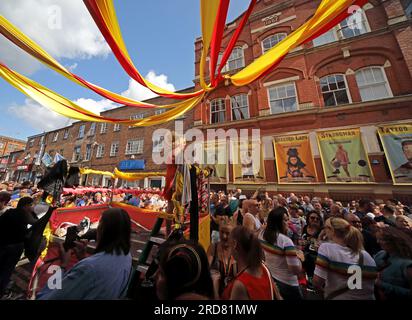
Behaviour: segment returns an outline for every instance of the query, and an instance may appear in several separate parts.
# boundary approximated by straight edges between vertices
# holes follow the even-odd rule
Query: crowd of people
[[[292,193],[287,196],[280,194],[271,197],[267,192],[257,192],[251,197],[242,194],[242,190],[238,189],[227,194],[221,192],[211,193],[212,235],[212,244],[208,252],[215,288],[214,297],[228,298],[226,290],[232,290],[227,283],[235,283],[234,288],[238,288],[242,294],[238,296],[239,291],[235,290],[234,298],[246,298],[245,293],[251,299],[256,294],[261,294],[260,289],[252,286],[261,280],[257,275],[264,275],[263,271],[259,273],[257,261],[267,266],[273,280],[273,284],[284,300],[321,299],[371,300],[375,299],[412,299],[412,216],[409,207],[396,200],[386,201],[363,199],[343,204],[330,198],[321,199],[316,197],[298,196]],[[356,283],[349,285],[351,273],[349,269],[353,264],[360,268],[362,285],[357,290]],[[248,235],[248,241],[241,240]]]
[[[160,248],[157,260],[158,268],[154,278],[157,300],[210,300],[215,299],[232,300],[300,300],[304,299],[389,300],[412,299],[412,224],[410,207],[396,200],[384,201],[364,199],[344,203],[328,198],[278,194],[273,196],[266,192],[257,190],[253,195],[247,195],[238,189],[228,193],[211,191],[209,208],[211,220],[210,247],[206,250],[198,244],[182,239],[169,239]],[[121,299],[126,297],[134,271],[130,250],[131,240],[131,222],[126,210],[110,208],[103,213],[97,228],[96,249],[93,255],[86,255],[87,240],[77,241],[72,249],[61,247],[61,266],[65,272],[60,289],[43,288],[37,295],[36,299]],[[7,293],[11,275],[27,244],[28,234],[41,220],[35,215],[35,205],[41,191],[27,183],[19,185],[3,182],[0,194],[0,290],[2,295]],[[112,195],[99,192],[83,195],[64,195],[58,204],[65,207],[101,204],[109,202]],[[159,190],[139,193],[133,192],[116,195],[120,201],[144,208],[158,200],[163,208],[168,205],[159,195]],[[12,198],[19,193],[18,202],[13,209]],[[74,256],[78,262],[69,266],[69,262]],[[358,271],[360,276],[352,277]]]

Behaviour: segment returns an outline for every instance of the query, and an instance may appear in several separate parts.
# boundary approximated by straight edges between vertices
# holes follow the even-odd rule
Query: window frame
[[[246,120],[250,119],[250,112],[249,95],[244,93],[240,93],[235,95],[231,97],[230,98],[230,107],[231,121],[237,121]],[[247,106],[247,118],[243,119],[233,119],[233,106],[232,99],[239,96],[246,96]],[[241,109],[246,107],[237,107],[234,109]]]
[[[384,68],[383,66],[378,66],[374,65],[372,66],[368,66],[360,68],[355,71],[355,78],[359,92],[360,98],[361,98],[361,102],[366,102],[375,101],[383,99],[393,98],[394,96]],[[388,94],[388,96],[383,98],[379,98],[370,100],[365,100],[362,98],[361,89],[363,87],[365,87],[365,85],[361,86],[359,85],[357,77],[357,73],[366,69],[380,69],[383,75],[383,77],[385,81],[385,86],[387,90]],[[376,85],[380,84],[375,82],[375,83],[367,85],[369,86]]]
[[[77,162],[81,160],[81,146],[75,146],[73,151],[72,162]],[[78,152],[75,151],[78,150]]]
[[[125,152],[125,155],[130,155],[143,154],[144,150],[144,139],[142,138],[138,139],[131,139],[127,140]],[[136,152],[133,152],[133,150],[128,151],[129,143],[131,143],[132,142],[138,142],[139,144],[137,149]],[[141,151],[140,149],[141,147]]]
[[[104,157],[105,149],[105,144],[99,144],[98,146],[97,144],[96,153],[96,158],[102,158]]]
[[[235,47],[234,47],[223,69],[222,68],[222,72],[228,72],[240,69],[245,67],[245,57],[244,48],[241,46],[237,46]],[[232,69],[230,68],[229,67],[231,59],[231,58],[235,50],[238,50],[236,49],[240,49],[242,53],[242,57],[240,58],[232,59],[233,60],[237,60],[242,59],[242,64],[240,67]]]
[[[92,122],[88,133],[88,136],[94,136],[96,132],[96,123],[94,122]],[[92,129],[93,127],[93,131]]]
[[[121,125],[119,123],[115,123],[113,127],[113,132],[119,132],[121,129]]]
[[[108,129],[108,124],[106,122],[102,122],[104,123],[101,123],[100,130],[100,134],[104,134],[107,133]]]
[[[216,98],[210,101],[210,124],[217,124],[226,122],[226,99],[224,98]],[[215,100],[219,100],[223,101],[223,110],[216,111],[212,111],[212,105]],[[215,113],[221,113],[219,112],[224,112],[224,119],[221,123],[220,121],[216,122],[212,122],[212,114]]]
[[[69,129],[65,129],[63,136],[63,140],[67,140],[69,137]]]
[[[92,146],[91,144],[87,144],[86,147],[84,159],[84,161],[90,161],[92,156]]]
[[[116,141],[117,142],[112,142],[111,144],[110,151],[110,155],[108,156],[113,157],[119,156],[118,155],[120,148],[120,143]],[[113,153],[113,147],[116,146],[117,146],[116,152]]]
[[[339,75],[343,76],[344,81],[345,85],[345,88],[347,95],[349,101],[348,104],[352,104],[352,99],[348,84],[347,79],[345,74],[341,73],[335,73],[327,75],[326,75],[320,78],[319,79],[319,85],[322,97],[324,103],[324,107],[330,108],[344,105],[346,104],[339,104],[332,106],[327,106],[324,99],[323,94],[326,93],[322,91],[321,80],[326,77]],[[337,89],[338,90],[328,91],[329,92],[334,92],[339,90]],[[336,101],[336,98],[334,94],[335,99]]]
[[[272,111],[270,93],[270,89],[275,87],[286,86],[293,83],[295,91],[296,105],[296,110],[292,111],[288,111],[288,113],[290,112],[296,112],[300,110],[299,106],[300,106],[297,88],[296,83],[296,81],[284,81],[286,82],[281,82],[267,87],[267,96],[269,105],[270,115],[277,115],[287,113],[287,112],[284,111],[279,113],[273,113]]]
[[[85,131],[86,125],[84,124],[82,124],[79,126],[78,139],[81,139],[85,137]]]
[[[282,41],[287,37],[287,33],[285,32],[277,32],[279,33],[274,33],[264,38],[261,42],[262,55],[269,51],[270,50],[275,46]],[[285,38],[284,38],[278,42],[276,44],[265,51],[264,45],[264,41],[270,38],[279,35],[285,35]]]

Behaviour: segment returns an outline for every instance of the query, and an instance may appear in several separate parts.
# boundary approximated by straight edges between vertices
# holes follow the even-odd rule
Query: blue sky
[[[15,24],[41,45],[63,64],[74,69],[75,73],[94,83],[118,93],[125,93],[134,98],[146,97],[147,93],[129,82],[129,78],[105,45],[97,29],[80,0],[0,0],[0,13]],[[115,0],[115,5],[124,38],[130,54],[138,70],[145,76],[152,70],[151,77],[160,84],[178,90],[192,85],[194,76],[194,41],[200,34],[199,0]],[[7,135],[24,139],[31,135],[63,125],[69,124],[70,120],[58,116],[30,101],[22,94],[0,78],[0,106],[2,110],[0,118],[0,135]],[[112,106],[108,101],[68,80],[55,72],[39,64],[19,49],[8,43],[0,34],[0,60],[42,84],[92,110],[101,110]],[[232,20],[248,7],[249,0],[232,0],[228,20]],[[61,12],[61,28],[49,29],[47,25],[55,12]]]

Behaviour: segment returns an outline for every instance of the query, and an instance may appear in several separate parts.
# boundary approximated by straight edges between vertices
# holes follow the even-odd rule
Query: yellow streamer
[[[114,170],[114,176],[121,179],[129,181],[141,180],[148,177],[159,176],[165,176],[166,174],[166,172],[144,172],[132,173],[128,173],[120,171],[116,168]]]
[[[106,118],[89,111],[60,95],[30,79],[6,67],[0,63],[0,76],[2,77],[12,85],[23,93],[44,106],[54,111],[67,117],[79,120],[95,122],[108,122],[119,123],[134,126],[148,126],[165,123],[181,116],[200,102],[204,95],[192,98],[179,103],[179,106],[161,114],[147,117],[139,120],[121,119]]]
[[[110,176],[111,178],[115,178],[115,175],[111,172],[107,171],[103,171],[97,170],[86,168],[79,168],[81,174],[84,175],[90,174],[101,175]]]
[[[227,75],[224,77],[231,80],[234,85],[241,86],[249,84],[266,72],[283,58],[289,52],[303,43],[314,35],[327,25],[327,24],[335,19],[353,4],[359,3],[362,1],[350,0],[323,0],[313,17],[307,22],[266,53],[257,59],[245,68],[234,75]]]
[[[199,71],[200,80],[200,84],[203,89],[207,89],[209,87],[206,83],[204,77],[205,66],[206,62],[206,58],[209,52],[210,44],[212,38],[214,27],[215,21],[217,17],[219,6],[220,0],[201,0],[201,17],[202,39],[202,45],[203,45]]]

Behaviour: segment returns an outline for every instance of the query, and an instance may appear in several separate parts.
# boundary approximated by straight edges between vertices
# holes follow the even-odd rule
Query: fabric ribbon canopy
[[[129,181],[133,181],[140,180],[144,179],[148,177],[161,176],[165,176],[167,172],[144,172],[132,173],[120,171],[116,168],[115,168],[113,173],[109,171],[104,171],[96,170],[88,168],[79,168],[81,174],[84,175],[89,174],[102,175],[109,176],[112,178],[117,178]]]
[[[184,99],[183,101],[163,106],[158,106],[133,100],[107,90],[93,84],[72,73],[64,67],[32,40],[20,31],[2,16],[0,16],[0,33],[22,49],[46,65],[73,81],[115,102],[134,107],[153,108],[157,107],[171,109],[164,113],[137,120],[106,118],[85,109],[64,97],[9,68],[0,61],[0,76],[23,93],[48,108],[69,118],[86,121],[119,123],[136,126],[148,126],[163,123],[179,117],[202,101],[206,93],[212,90],[222,81],[226,79],[237,86],[247,85],[265,75],[278,65],[291,50],[321,35],[349,16],[349,7],[353,5],[363,6],[368,0],[323,0],[315,13],[307,22],[249,65],[234,75],[222,75],[222,70],[228,59],[257,1],[251,0],[248,10],[246,11],[223,53],[219,68],[217,64],[230,0],[200,0],[201,8],[201,24],[203,45],[200,63],[200,80],[201,90],[191,93],[174,93],[158,87],[143,78],[135,67],[127,51],[126,46],[123,40],[112,0],[83,0],[86,6],[117,59],[129,76],[145,87],[162,96],[175,99]],[[205,75],[206,59],[210,55],[209,66],[209,74],[210,84],[206,83]]]

